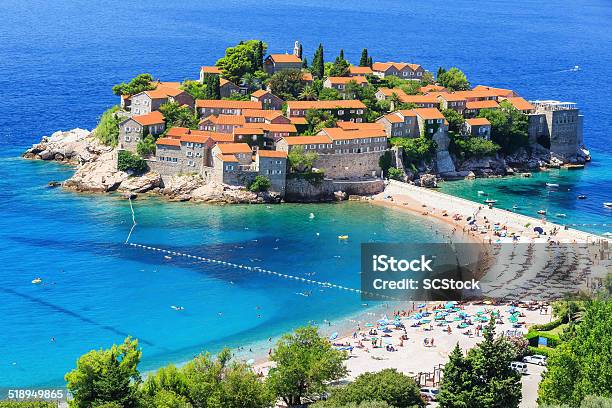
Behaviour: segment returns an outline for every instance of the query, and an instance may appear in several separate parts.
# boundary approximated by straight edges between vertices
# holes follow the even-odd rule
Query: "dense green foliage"
[[[383,401],[365,401],[360,403],[338,404],[331,402],[324,401],[316,403],[311,407],[316,408],[396,408]]]
[[[327,111],[323,110],[308,110],[306,114],[306,119],[308,127],[304,134],[309,135],[316,135],[320,130],[324,128],[335,127],[337,123],[337,118],[331,113]]]
[[[161,105],[159,111],[163,114],[166,125],[166,129],[173,127],[186,127],[192,129],[197,129],[198,123],[199,122],[197,116],[193,110],[186,106],[181,106],[176,102],[168,102]]]
[[[141,157],[145,157],[150,156],[154,154],[156,150],[156,143],[155,145],[156,139],[152,135],[148,135],[138,142],[137,147],[137,152]]]
[[[248,187],[250,191],[255,192],[262,192],[267,191],[269,190],[271,186],[271,182],[268,178],[264,176],[258,175]]]
[[[385,369],[375,373],[365,373],[358,376],[355,381],[344,386],[332,390],[331,395],[325,403],[319,403],[314,406],[319,407],[326,407],[346,406],[350,404],[360,404],[366,402],[385,402],[393,407],[399,408],[422,407],[426,405],[421,397],[419,388],[413,379],[393,369]]]
[[[39,401],[0,401],[0,408],[56,408],[57,404],[55,403]]]
[[[335,60],[331,69],[328,76],[337,77],[347,76],[349,72],[350,63],[344,58],[344,54],[343,50],[340,50],[340,54]]]
[[[587,303],[580,322],[574,325],[572,330],[565,341],[558,345],[550,355],[547,364],[547,371],[543,376],[539,389],[539,403],[558,403],[579,406],[581,401],[588,395],[595,395],[612,398],[612,336],[612,301],[596,299]]]
[[[395,76],[389,76],[384,78],[383,85],[389,88],[399,88],[405,93],[409,95],[415,95],[419,93],[419,88],[421,87],[421,83],[419,81],[405,80]]]
[[[420,84],[423,86],[434,84],[436,82],[434,77],[432,73],[428,71],[425,71],[422,76],[421,79]]]
[[[340,93],[337,89],[333,88],[324,88],[319,92],[318,99],[321,100],[338,100],[342,99]]]
[[[443,109],[441,112],[449,124],[449,131],[454,132],[459,132],[461,129],[465,121],[462,115],[458,112],[452,109]]]
[[[370,66],[370,61],[367,48],[364,48],[362,51],[360,58],[359,65],[361,67],[366,67]]]
[[[128,83],[121,83],[113,86],[112,90],[115,95],[134,95],[141,92],[149,90],[155,89],[156,85],[153,83],[153,79],[152,75],[148,74],[139,74]]]
[[[297,172],[301,173],[306,172],[311,170],[318,156],[315,152],[305,152],[301,145],[296,147],[292,148],[287,157],[288,163],[291,170]]]
[[[285,100],[294,100],[298,98],[306,85],[306,82],[303,77],[303,73],[299,70],[282,70],[273,74],[268,81],[268,85],[272,93]]]
[[[511,104],[507,101],[502,101],[499,109],[485,109],[481,110],[478,116],[487,118],[491,124],[491,140],[501,147],[502,153],[512,153],[521,147],[528,146],[528,120],[526,115],[519,111]]]
[[[312,62],[311,68],[311,72],[315,78],[322,79],[324,76],[324,54],[323,45],[319,43],[319,46],[315,52]]]
[[[404,179],[405,175],[404,171],[398,168],[392,167],[390,167],[388,171],[388,178],[391,179],[401,181],[405,180]]]
[[[98,124],[93,132],[95,137],[104,145],[115,147],[118,143],[119,133],[119,125],[125,118],[119,115],[119,106],[115,105],[104,112],[101,116]]]
[[[452,132],[448,132],[451,140],[449,147],[449,150],[458,157],[463,159],[472,158],[480,158],[494,155],[500,150],[500,146],[490,140],[470,135],[466,136]]]
[[[298,96],[299,101],[300,100],[306,100],[308,101],[317,100],[318,96],[318,92],[317,91],[313,85],[306,85],[302,90]]]
[[[416,165],[422,161],[428,160],[432,158],[436,148],[435,142],[427,138],[421,136],[416,138],[402,138],[398,137],[392,138],[390,141],[393,146],[399,146],[403,148],[404,160],[408,163]]]
[[[329,382],[343,378],[348,372],[343,362],[348,358],[345,352],[334,349],[328,341],[320,336],[316,328],[310,326],[297,329],[294,333],[285,335],[280,339],[270,357],[272,361],[276,363],[276,367],[271,368],[268,378],[268,383],[276,395],[282,398],[289,407],[302,404],[306,399],[311,399],[316,395],[325,391],[328,387]]]
[[[130,171],[134,173],[139,174],[144,173],[147,169],[147,165],[145,161],[139,156],[130,152],[125,150],[121,150],[118,154],[118,170],[127,172]]]
[[[470,84],[468,81],[466,75],[462,71],[455,67],[448,70],[438,74],[437,81],[441,85],[450,90],[454,91],[469,90],[470,88]]]
[[[225,56],[218,60],[216,64],[221,70],[225,78],[237,84],[241,78],[247,73],[254,73],[263,69],[263,55],[267,48],[266,44],[257,40],[250,40],[241,42],[237,46],[226,48]]]
[[[139,398],[138,386],[141,382],[141,378],[137,368],[142,353],[138,346],[138,341],[128,337],[122,345],[113,345],[110,349],[102,350],[93,350],[77,359],[77,367],[66,375],[67,387],[73,396],[73,400],[69,403],[72,407],[85,408],[96,407],[102,404],[115,402],[126,408],[137,407]]]
[[[379,161],[379,166],[384,174],[387,174],[388,170],[391,168],[392,164],[392,156],[391,151],[387,150],[380,156]]]
[[[484,332],[484,340],[464,355],[458,345],[454,349],[449,357],[449,361],[444,367],[444,373],[438,397],[440,408],[507,408],[518,407],[521,399],[521,388],[520,375],[510,367],[510,363],[515,357],[515,349],[506,338],[502,337],[495,338],[495,319],[491,318]]]
[[[185,80],[182,85],[181,88],[191,95],[195,99],[209,99],[209,90],[206,84],[198,81],[190,80]],[[207,76],[211,76],[206,74],[205,79]]]

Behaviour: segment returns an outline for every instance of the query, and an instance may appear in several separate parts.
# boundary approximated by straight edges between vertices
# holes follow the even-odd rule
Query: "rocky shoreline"
[[[141,194],[154,194],[172,201],[189,201],[222,204],[241,204],[278,203],[282,202],[281,195],[272,192],[258,193],[252,192],[243,187],[231,186],[212,182],[206,183],[200,175],[194,174],[177,175],[165,180],[157,173],[151,171],[140,175],[131,174],[117,169],[117,149],[102,144],[87,130],[77,128],[67,131],[58,131],[49,136],[45,136],[22,155],[25,159],[47,160],[60,162],[76,167],[74,175],[62,183],[49,181],[49,187],[62,187],[71,191],[100,193],[117,192],[126,198],[136,198]],[[435,188],[440,180],[446,180],[483,177],[501,177],[522,173],[527,177],[531,171],[538,171],[549,168],[558,168],[565,163],[561,160],[551,156],[549,150],[536,148],[529,152],[523,149],[512,155],[463,160],[454,159],[456,171],[452,173],[435,173],[435,165],[423,164],[416,174],[406,170],[405,182],[428,188]],[[588,160],[580,155],[575,164],[583,164]],[[337,201],[343,198],[334,197]]]
[[[254,193],[244,188],[214,183],[206,183],[199,175],[193,174],[177,175],[164,182],[158,173],[150,172],[140,175],[135,175],[117,169],[117,149],[100,144],[90,131],[79,128],[63,132],[59,131],[44,137],[23,154],[25,159],[55,161],[76,167],[74,175],[62,183],[62,187],[71,191],[97,193],[119,192],[125,198],[137,198],[139,194],[159,195],[171,201],[189,201],[222,204],[237,204],[280,203],[281,197],[275,193]],[[50,180],[49,187],[58,187],[60,183]]]

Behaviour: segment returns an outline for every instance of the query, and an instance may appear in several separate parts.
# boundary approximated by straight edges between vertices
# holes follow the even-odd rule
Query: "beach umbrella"
[[[339,333],[335,332],[329,337],[329,340],[334,340],[338,338],[338,334]]]
[[[543,228],[539,226],[534,227],[533,231],[539,234],[543,234],[544,232]]]
[[[426,307],[426,304],[424,303],[420,303],[422,304],[417,305],[417,308],[422,308]]]

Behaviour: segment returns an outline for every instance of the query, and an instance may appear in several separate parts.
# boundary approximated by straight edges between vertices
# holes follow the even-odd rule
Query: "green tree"
[[[451,143],[449,146],[449,150],[457,156],[463,158],[470,158],[474,157],[479,158],[495,155],[500,149],[500,146],[490,140],[474,136],[469,136],[465,137],[459,134],[450,131]]]
[[[360,375],[352,382],[345,386],[333,390],[328,400],[328,404],[341,406],[353,403],[357,404],[369,401],[380,401],[385,402],[394,407],[399,408],[424,407],[425,403],[421,397],[419,388],[413,379],[393,369],[385,369],[375,373],[365,373]]]
[[[146,74],[139,74],[128,83],[121,83],[113,86],[112,90],[115,95],[133,95],[144,91],[156,89],[156,84],[153,83],[153,79],[152,75],[144,73]]]
[[[127,172],[130,171],[134,173],[139,174],[146,172],[147,168],[146,162],[139,156],[130,152],[125,150],[118,151],[118,170]]]
[[[332,402],[326,401],[322,401],[318,402],[311,406],[313,408],[395,408],[390,405],[386,402],[382,401],[375,401],[369,400],[371,401],[365,401],[360,403],[340,404],[336,404]]]
[[[145,139],[140,140],[137,145],[137,153],[142,157],[146,157],[150,156],[154,154],[156,150],[156,140],[153,135],[148,135],[143,138]]]
[[[237,46],[226,48],[225,56],[218,60],[216,64],[221,70],[224,77],[236,84],[245,73],[253,73],[262,69],[262,65],[261,61],[267,48],[266,44],[257,40],[250,40],[241,42]]]
[[[462,71],[455,67],[453,67],[446,71],[438,75],[437,80],[441,85],[450,90],[455,91],[468,90],[470,89],[470,85],[465,74]]]
[[[295,172],[302,173],[306,172],[311,170],[315,162],[318,157],[317,153],[313,152],[305,152],[302,146],[293,147],[288,154],[287,160],[291,170]]]
[[[422,161],[426,161],[432,158],[435,150],[435,142],[422,136],[415,138],[407,138],[393,137],[390,141],[393,146],[399,146],[403,148],[403,156],[405,161],[413,165],[417,165]]]
[[[306,57],[304,57],[302,61],[302,68],[304,69],[308,69],[309,65],[308,66],[308,61]]]
[[[303,53],[303,48],[301,43],[298,44],[298,48],[297,57],[300,59],[302,59]]]
[[[456,132],[460,131],[464,123],[464,119],[462,115],[456,111],[452,109],[445,109],[441,112],[449,124],[449,131]]]
[[[350,64],[345,60],[343,51],[341,48],[339,56],[335,60],[330,70],[329,75],[330,76],[338,77],[347,76],[349,72]]]
[[[440,76],[442,76],[446,71],[446,69],[440,66],[437,71],[436,76],[436,78],[440,78]]]
[[[192,129],[196,129],[198,125],[198,120],[197,116],[192,109],[186,106],[181,106],[176,102],[168,102],[161,105],[159,111],[163,114],[166,125],[166,129],[173,127],[186,127]]]
[[[432,73],[428,71],[425,71],[422,76],[421,78],[420,85],[423,86],[434,84],[436,82],[434,77]]]
[[[331,345],[325,338],[321,337],[315,327],[308,326],[297,329],[294,333],[285,335],[279,340],[270,357],[272,361],[276,363],[275,367],[271,368],[268,378],[268,382],[272,390],[290,407],[298,406],[327,389],[329,382],[338,380],[344,377],[348,372],[344,364],[348,357],[345,352],[336,350]]]
[[[612,399],[612,352],[612,301],[601,299],[597,299],[588,302],[582,316],[581,322],[575,325],[571,337],[554,349],[547,362],[547,368],[539,387],[538,403],[559,404],[568,404],[572,406],[579,406],[581,401],[589,395],[596,395]]]
[[[390,167],[388,172],[388,176],[389,178],[394,180],[403,181],[405,176],[405,175],[404,171],[398,168],[392,167]]]
[[[202,83],[198,81],[190,80],[185,80],[181,86],[181,88],[191,95],[195,99],[210,99],[208,89],[206,82]],[[206,80],[206,75],[205,78]]]
[[[360,59],[359,66],[364,67],[370,66],[369,65],[369,59],[368,52],[367,48],[363,48]]]
[[[285,100],[296,100],[306,85],[306,82],[303,77],[303,73],[299,70],[282,70],[273,74],[269,80],[268,85],[272,93]]]
[[[324,54],[323,45],[319,43],[319,46],[315,52],[312,63],[311,70],[314,77],[321,79],[324,77]]]
[[[382,170],[383,174],[387,174],[388,170],[391,168],[393,159],[392,160],[392,156],[391,151],[387,150],[380,156],[379,161],[379,166]]]
[[[334,88],[324,88],[320,91],[318,96],[319,100],[337,100],[342,99],[340,94],[339,91]]]
[[[95,138],[105,145],[114,147],[118,145],[119,129],[119,124],[126,118],[119,115],[118,113],[120,108],[116,105],[106,110],[103,114],[102,114],[96,127],[93,132]]]
[[[449,357],[449,362],[444,368],[444,375],[437,400],[442,408],[447,408],[471,407],[476,408],[507,408],[518,407],[521,399],[521,388],[520,375],[509,366],[514,355],[514,346],[504,337],[495,338],[495,320],[492,316],[484,332],[484,340],[471,350],[470,350],[464,358],[458,345]]]
[[[316,89],[311,85],[306,85],[302,90],[298,96],[299,101],[300,100],[305,100],[309,101],[316,100],[318,95]]]
[[[261,82],[254,74],[250,73],[247,73],[242,76],[240,83],[240,85],[246,88],[247,89],[247,93],[251,93],[261,88]]]
[[[354,80],[350,80],[352,81],[347,82],[343,93],[344,97],[344,99],[360,99],[361,90],[362,86],[358,85],[356,81]]]
[[[250,191],[255,192],[262,192],[267,191],[270,189],[271,185],[270,179],[264,176],[258,175],[248,187]]]
[[[120,345],[113,345],[110,349],[102,350],[93,350],[77,359],[77,367],[66,375],[67,387],[74,399],[69,402],[72,407],[85,408],[95,407],[105,403],[116,403],[125,408],[138,407],[139,393],[138,387],[141,382],[141,378],[137,368],[142,353],[138,346],[138,341],[129,337]]]
[[[324,128],[335,127],[337,123],[336,117],[331,113],[327,111],[321,110],[308,110],[306,114],[306,119],[308,126],[305,134],[310,135],[316,135],[320,130]]]
[[[500,146],[503,153],[512,153],[521,147],[528,146],[528,120],[526,115],[519,111],[507,101],[501,101],[499,109],[482,109],[478,116],[488,119],[491,124],[491,140]]]

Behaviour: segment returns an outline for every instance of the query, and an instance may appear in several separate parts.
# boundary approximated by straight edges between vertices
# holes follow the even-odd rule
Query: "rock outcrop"
[[[41,142],[34,145],[23,154],[23,157],[29,159],[52,160],[63,162],[70,164],[77,165],[94,161],[102,154],[112,151],[112,148],[101,144],[97,139],[93,138],[91,132],[87,130],[77,128],[67,131],[59,131],[54,133],[50,136],[44,136],[41,140]]]
[[[437,178],[435,175],[431,174],[424,174],[420,176],[418,183],[421,187],[433,188],[437,187]]]
[[[125,172],[117,170],[117,158],[115,150],[100,155],[96,160],[82,164],[77,169],[74,175],[62,184],[65,188],[81,192],[107,192],[117,190],[122,183],[128,179],[129,174]]]

